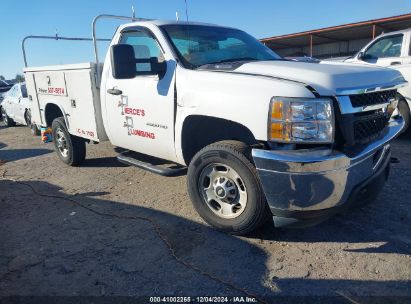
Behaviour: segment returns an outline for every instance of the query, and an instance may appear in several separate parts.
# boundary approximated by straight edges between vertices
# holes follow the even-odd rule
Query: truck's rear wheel
[[[259,227],[267,220],[267,216],[269,212],[263,191],[257,175],[256,170],[250,159],[250,153],[251,149],[244,143],[235,141],[223,141],[207,146],[195,155],[189,166],[187,181],[189,194],[195,208],[200,215],[206,222],[220,230],[233,234],[242,235],[252,231]]]
[[[64,119],[60,117],[53,120],[52,127],[52,132],[55,149],[60,159],[65,163],[71,166],[77,166],[81,164],[84,160],[86,155],[86,146],[85,141],[81,138],[71,135],[68,131]]]
[[[30,129],[33,136],[39,136],[41,133],[39,129],[36,124],[32,122],[31,115],[31,111],[29,110],[27,110],[25,116],[26,123],[27,125]]]

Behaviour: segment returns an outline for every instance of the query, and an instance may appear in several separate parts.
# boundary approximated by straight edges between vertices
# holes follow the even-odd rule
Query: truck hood
[[[320,95],[327,96],[339,95],[339,91],[343,90],[361,88],[372,88],[405,81],[401,73],[392,69],[377,67],[371,67],[352,64],[331,62],[323,62],[319,64],[313,63],[286,61],[263,61],[259,62],[253,62],[244,64],[231,72],[238,73],[251,74],[257,76],[265,76],[300,82],[310,86],[316,90]]]

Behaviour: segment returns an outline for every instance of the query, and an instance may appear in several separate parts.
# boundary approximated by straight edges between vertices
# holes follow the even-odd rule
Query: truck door
[[[364,54],[363,59],[366,63],[373,64],[386,67],[398,65],[402,64],[403,58],[401,57],[403,45],[404,35],[402,34],[398,34],[396,35],[384,36],[377,40],[372,44],[367,49]]]
[[[110,140],[113,145],[153,156],[170,160],[176,160],[174,141],[174,119],[175,105],[174,100],[175,62],[171,59],[167,64],[167,70],[165,76],[160,78],[153,69],[150,63],[135,63],[138,75],[131,79],[113,79],[111,68],[108,73],[105,88],[106,96],[105,104],[106,110],[106,123]],[[119,44],[128,44],[133,47],[136,61],[152,60],[165,61],[163,50],[155,37],[147,28],[140,27],[122,32]]]
[[[27,92],[25,84],[20,84],[18,88],[17,95],[17,97],[15,107],[15,120],[20,123],[25,123],[25,117],[28,100],[27,99]]]

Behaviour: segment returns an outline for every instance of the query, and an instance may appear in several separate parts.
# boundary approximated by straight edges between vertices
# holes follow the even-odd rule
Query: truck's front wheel
[[[81,138],[71,135],[68,131],[64,119],[60,117],[53,120],[52,127],[52,132],[55,149],[60,159],[65,163],[71,166],[77,166],[81,164],[84,160],[86,155],[86,150],[85,141]]]
[[[220,230],[233,234],[242,235],[252,231],[259,227],[267,220],[269,211],[266,202],[265,197],[254,166],[251,161],[250,153],[251,149],[245,143],[234,141],[223,141],[207,146],[195,155],[189,166],[187,182],[189,194],[195,208],[202,218],[211,225]]]

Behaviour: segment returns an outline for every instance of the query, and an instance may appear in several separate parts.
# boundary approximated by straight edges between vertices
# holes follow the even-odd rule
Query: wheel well
[[[183,125],[182,132],[182,150],[185,163],[188,165],[196,153],[206,146],[213,143],[224,140],[237,140],[251,145],[257,142],[252,133],[247,127],[238,123],[228,120],[206,116],[194,115],[186,118]]]
[[[410,108],[410,104],[411,104],[409,101],[410,100],[408,100],[404,97],[400,95],[400,97],[399,101],[404,101],[405,103],[408,107],[409,108]]]
[[[45,110],[45,118],[47,126],[49,127],[51,126],[54,119],[63,116],[63,114],[59,107],[57,105],[53,104],[47,104]]]

